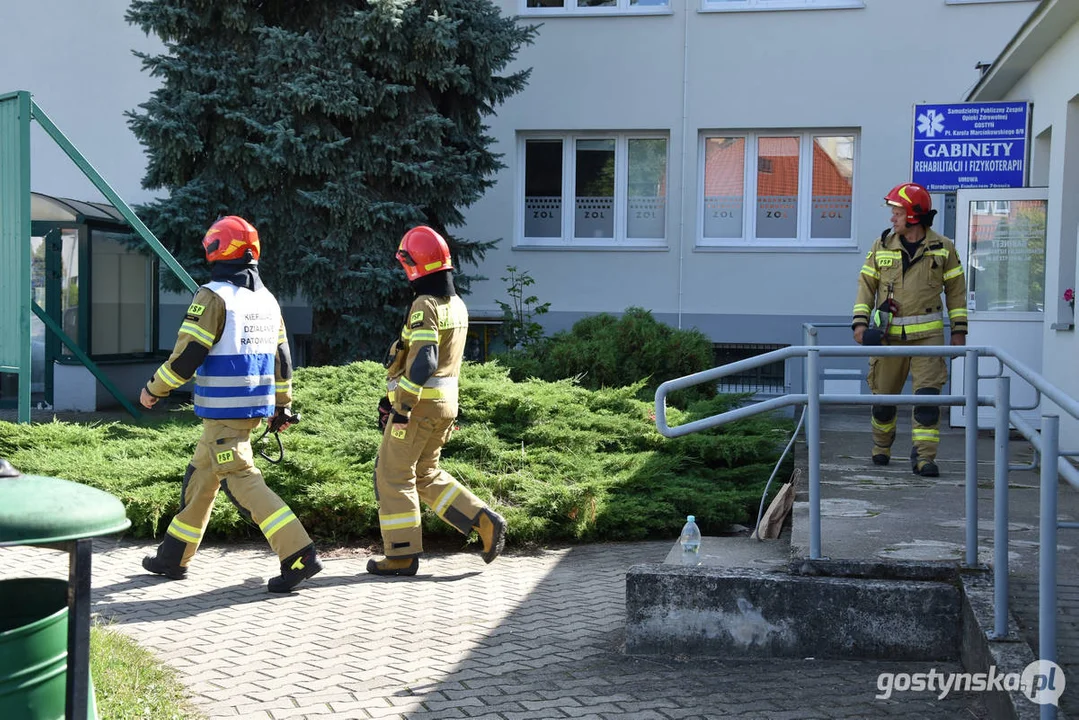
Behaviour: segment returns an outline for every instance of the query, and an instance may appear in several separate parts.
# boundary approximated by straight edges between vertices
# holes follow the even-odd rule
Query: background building
[[[1017,100],[1030,101],[1033,105],[1031,135],[1034,139],[1030,185],[1048,187],[1048,210],[1046,216],[1046,231],[1042,373],[1052,383],[1074,398],[1079,397],[1079,375],[1075,370],[1079,349],[1079,341],[1076,337],[1074,303],[1064,299],[1066,289],[1075,292],[1077,272],[1077,234],[1079,230],[1079,115],[1079,78],[1074,71],[1079,65],[1079,3],[1069,0],[1044,0],[1008,43],[979,82],[967,94],[965,99],[974,102]],[[1072,417],[1061,415],[1061,438],[1074,438],[1079,429]],[[1062,448],[1075,449],[1062,440]]]
[[[543,22],[538,41],[521,54],[520,65],[534,68],[526,91],[508,100],[490,124],[507,165],[497,183],[469,213],[465,234],[482,239],[503,238],[482,269],[491,280],[476,285],[471,311],[497,316],[505,265],[527,269],[536,281],[531,290],[552,307],[543,320],[550,330],[564,329],[585,315],[640,305],[670,325],[699,328],[716,342],[718,359],[734,359],[783,345],[802,344],[802,322],[849,322],[858,273],[865,253],[889,222],[882,195],[910,175],[914,103],[958,102],[980,77],[975,65],[990,62],[1036,6],[1033,2],[972,3],[947,0],[703,0],[641,3],[624,0],[503,0],[504,12]],[[824,344],[850,343],[849,331],[837,328],[821,335]],[[787,384],[801,382],[788,367]]]
[[[506,299],[505,268],[513,264],[536,279],[532,290],[552,307],[542,319],[550,332],[565,329],[582,316],[640,306],[671,326],[698,328],[712,338],[722,361],[802,342],[802,322],[848,323],[863,254],[888,223],[881,196],[909,176],[914,103],[962,101],[981,76],[975,65],[993,61],[1039,4],[1030,0],[569,0],[502,0],[503,12],[542,25],[536,43],[522,50],[517,65],[533,68],[529,85],[489,120],[506,167],[486,195],[468,211],[462,235],[481,240],[502,239],[478,271],[488,279],[475,284],[469,305],[476,320],[501,317],[498,301]],[[151,199],[140,186],[146,158],[125,123],[124,113],[146,100],[155,85],[131,51],[160,52],[161,44],[122,20],[128,0],[101,0],[90,6],[74,0],[5,4],[0,14],[0,91],[26,89],[129,204]],[[76,168],[35,130],[32,189],[49,195],[86,200],[102,199]],[[794,369],[779,367],[749,380],[752,386],[773,392],[798,383]],[[165,296],[159,304],[159,327],[174,328],[188,298]],[[292,333],[309,333],[309,317],[301,301],[283,302]],[[828,344],[849,342],[849,331],[836,327],[821,337]],[[993,69],[978,91],[1001,87]],[[171,348],[172,335],[162,331],[159,345]],[[1021,97],[1028,88],[1020,84],[1010,96]]]

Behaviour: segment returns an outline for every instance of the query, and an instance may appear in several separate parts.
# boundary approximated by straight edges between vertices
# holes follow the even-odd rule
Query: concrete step
[[[735,567],[765,569],[772,569],[785,567],[791,559],[790,531],[788,526],[778,539],[758,540],[744,535],[718,536],[702,536],[701,549],[693,564],[705,567]],[[683,557],[683,553],[679,544],[674,542],[663,564],[683,566],[691,562]]]

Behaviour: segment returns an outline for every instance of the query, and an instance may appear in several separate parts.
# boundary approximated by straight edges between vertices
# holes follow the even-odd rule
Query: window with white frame
[[[804,246],[842,247],[856,244],[852,221],[854,168],[856,161],[857,132],[852,130],[767,131],[709,132],[701,136],[701,245]]]
[[[665,14],[671,12],[670,0],[519,0],[520,15],[573,15]]]
[[[519,150],[521,173],[521,221],[518,227],[519,246],[665,246],[668,160],[668,137],[664,134],[619,132],[615,133],[568,133],[521,136]]]
[[[702,0],[702,10],[735,11],[797,10],[864,8],[865,4],[864,0]]]

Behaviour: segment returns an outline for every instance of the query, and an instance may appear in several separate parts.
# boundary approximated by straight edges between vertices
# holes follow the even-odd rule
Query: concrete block
[[[637,565],[629,569],[626,580],[626,653],[644,655],[691,655],[721,657],[853,658],[928,661],[957,659],[959,650],[960,590],[954,582],[812,576],[743,568],[679,567],[664,565]]]
[[[995,625],[992,573],[963,573],[961,577],[963,594],[962,617],[961,659],[965,671],[970,673],[1021,674],[1028,665],[1036,660],[1033,652],[1020,636],[1018,626],[1009,612],[1008,635],[998,639],[994,637]],[[1037,720],[1041,715],[1041,707],[1028,699],[1021,690],[985,692],[985,703],[991,717],[1012,720]]]

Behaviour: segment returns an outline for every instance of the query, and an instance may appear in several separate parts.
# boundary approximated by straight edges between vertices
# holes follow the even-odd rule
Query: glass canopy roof
[[[107,203],[86,202],[65,198],[55,197],[35,192],[31,192],[31,220],[39,221],[77,222],[83,220],[127,224],[120,212]]]

